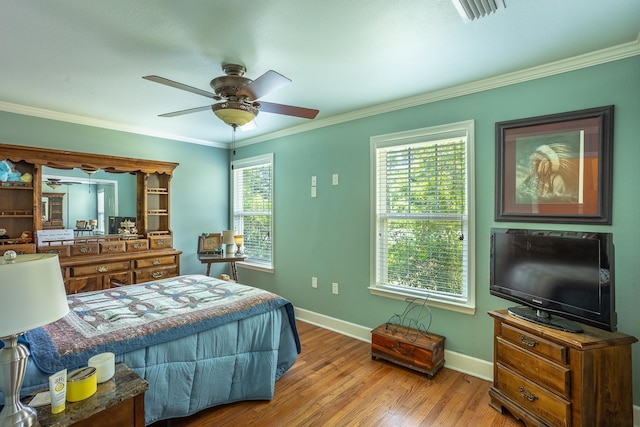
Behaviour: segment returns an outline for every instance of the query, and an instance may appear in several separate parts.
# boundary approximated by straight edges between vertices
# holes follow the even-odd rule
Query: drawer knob
[[[158,245],[164,245],[168,242],[164,239],[158,239],[157,242]]]
[[[520,340],[522,344],[528,347],[532,347],[531,348],[535,347],[538,343],[537,341],[529,337],[523,336],[525,335],[520,335]]]
[[[153,265],[157,265],[161,264],[161,260],[157,259],[155,259],[151,261],[152,266]]]
[[[115,251],[119,249],[119,246],[115,245],[110,245],[108,246],[107,247],[108,251]]]
[[[134,249],[139,249],[143,247],[143,244],[139,243],[133,243],[132,246]]]
[[[522,397],[531,402],[532,402],[539,398],[533,393],[521,386],[519,388],[520,393],[522,396]]]
[[[84,254],[85,253],[90,253],[92,252],[92,248],[90,247],[80,247],[79,250],[79,252]]]
[[[109,271],[109,267],[107,266],[98,266],[97,268],[96,266],[96,271],[102,273]]]
[[[163,273],[161,272],[154,272],[150,274],[152,278],[156,279],[162,277],[163,275]]]

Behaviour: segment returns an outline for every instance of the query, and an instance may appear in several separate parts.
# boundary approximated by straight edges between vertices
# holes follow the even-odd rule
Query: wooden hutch
[[[33,253],[58,253],[67,294],[103,289],[175,276],[180,274],[180,251],[173,248],[173,237],[170,227],[170,180],[177,163],[166,162],[47,149],[0,144],[0,160],[10,160],[18,174],[32,178],[18,181],[0,181],[0,229],[6,229],[6,237],[0,240],[0,255],[10,249],[20,254]],[[60,169],[79,168],[86,171],[103,170],[109,172],[135,174],[137,183],[137,234],[80,236],[69,239],[35,243],[38,230],[63,228],[51,223],[52,215],[43,215],[42,166]],[[54,220],[61,222],[61,218],[53,216]],[[56,208],[50,204],[49,211]]]

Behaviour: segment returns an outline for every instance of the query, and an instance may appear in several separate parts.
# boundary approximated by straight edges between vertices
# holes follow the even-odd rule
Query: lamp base
[[[4,427],[31,427],[37,424],[37,413],[33,408],[20,404],[19,407],[13,408],[6,406],[4,408],[0,414],[0,425]],[[4,416],[5,411],[9,412]]]
[[[20,401],[20,391],[25,375],[27,362],[29,355],[29,350],[23,345],[17,342],[19,335],[14,335],[7,337],[1,337],[4,347],[0,350],[0,389],[4,394],[4,407],[0,414],[0,426],[5,427],[30,427],[36,424],[37,420],[37,415],[34,409],[24,405]]]

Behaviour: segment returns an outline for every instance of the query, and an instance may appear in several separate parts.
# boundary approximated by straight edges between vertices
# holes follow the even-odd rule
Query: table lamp
[[[243,254],[241,247],[242,247],[243,243],[243,235],[234,235],[234,238],[235,244],[237,247],[237,249],[235,253],[235,256],[242,256]]]
[[[222,244],[225,245],[225,256],[229,257],[233,255],[233,251],[234,239],[235,231],[233,230],[223,230],[222,235]]]
[[[53,322],[65,316],[69,311],[58,256],[53,254],[16,255],[15,251],[6,251],[0,262],[0,337],[4,347],[0,350],[0,390],[4,395],[4,407],[0,414],[0,426],[19,426],[28,427],[37,423],[36,411],[20,402],[20,391],[25,375],[29,351],[25,345],[18,343],[18,339],[24,332]]]

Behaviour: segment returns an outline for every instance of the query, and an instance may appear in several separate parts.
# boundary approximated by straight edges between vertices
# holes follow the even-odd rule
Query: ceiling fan
[[[254,80],[244,77],[246,70],[244,66],[236,64],[223,64],[222,69],[226,75],[214,78],[210,83],[213,93],[154,75],[145,76],[142,78],[155,82],[210,98],[219,102],[209,105],[158,115],[162,117],[173,117],[211,109],[218,118],[235,129],[253,121],[260,111],[311,119],[315,118],[319,110],[261,101],[256,101],[271,92],[291,82],[288,78],[272,70],[268,71]]]
[[[54,190],[58,188],[62,185],[68,185],[81,184],[80,182],[70,181],[62,181],[61,179],[57,178],[48,178],[47,180],[43,182],[45,184]]]

